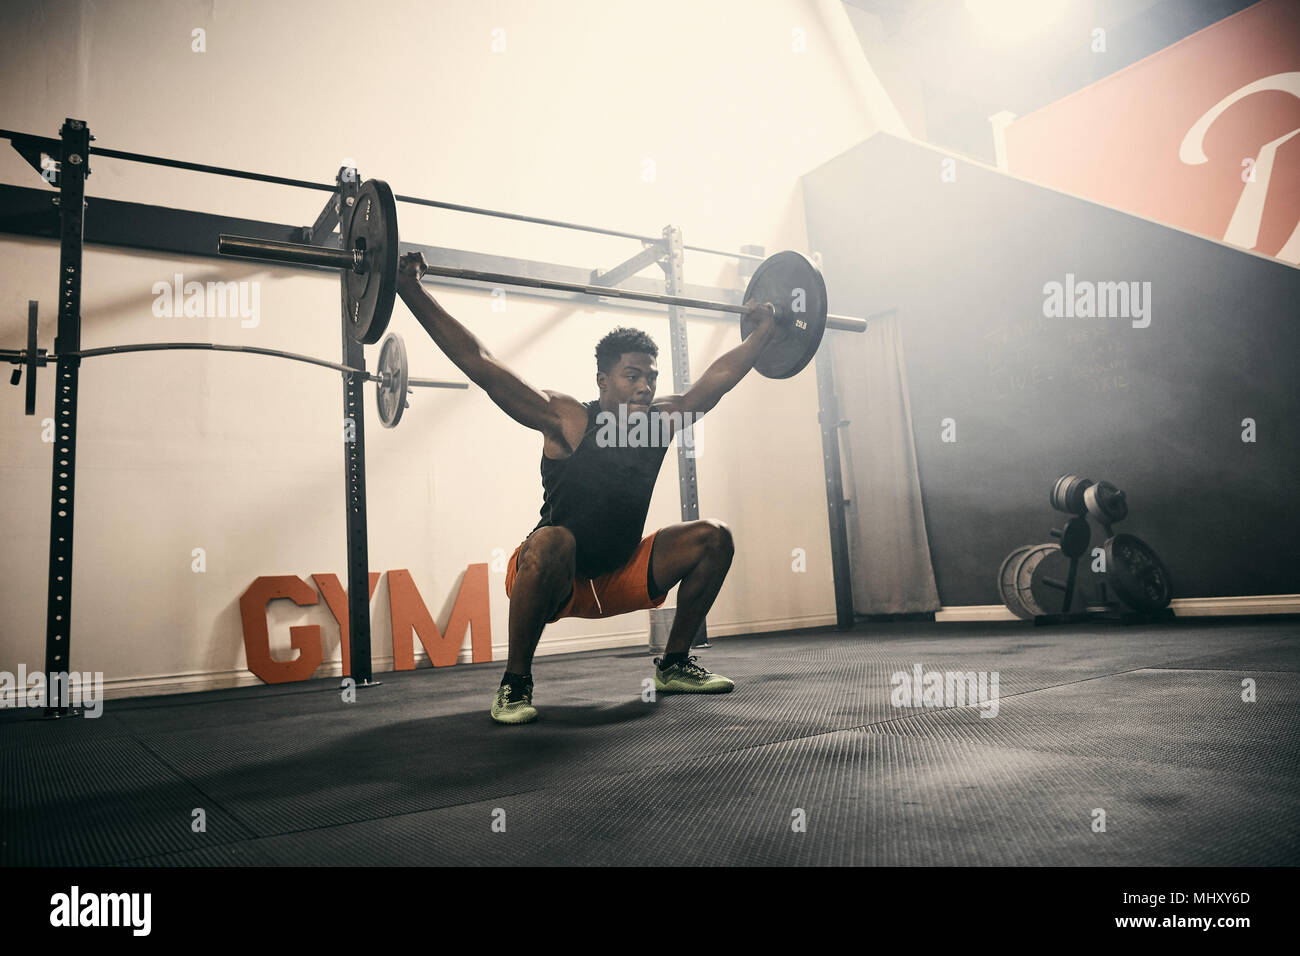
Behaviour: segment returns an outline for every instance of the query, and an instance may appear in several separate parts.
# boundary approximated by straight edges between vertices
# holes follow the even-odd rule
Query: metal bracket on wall
[[[61,155],[61,141],[58,139],[8,131],[0,131],[0,135],[7,135],[14,150],[47,182],[58,187],[58,159]],[[42,164],[42,158],[48,162]]]
[[[666,243],[648,243],[641,251],[624,262],[605,272],[601,272],[596,269],[592,269],[590,284],[611,287],[616,286],[653,263],[663,264],[663,260],[667,253]]]

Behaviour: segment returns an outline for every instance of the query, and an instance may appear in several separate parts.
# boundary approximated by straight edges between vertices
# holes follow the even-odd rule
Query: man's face
[[[658,372],[655,358],[645,352],[630,352],[621,354],[618,364],[608,373],[598,373],[598,384],[603,409],[613,411],[620,405],[628,405],[628,413],[636,411],[648,411],[655,394]]]

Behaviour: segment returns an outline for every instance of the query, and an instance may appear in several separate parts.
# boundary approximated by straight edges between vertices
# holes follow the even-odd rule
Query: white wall
[[[631,3],[606,0],[388,2],[8,2],[0,56],[4,127],[54,136],[66,115],[86,119],[99,145],[328,182],[345,158],[403,192],[655,234],[672,221],[690,243],[733,249],[746,242],[807,251],[799,176],[874,131],[811,1]],[[333,572],[346,582],[342,511],[341,390],[335,373],[255,356],[170,352],[89,359],[81,366],[71,664],[138,690],[186,674],[200,687],[246,678],[237,598],[257,575]],[[460,571],[502,549],[508,555],[537,520],[540,438],[510,421],[476,388],[466,393],[419,390],[397,431],[383,431],[368,410],[369,543],[372,569],[408,568],[441,626]],[[834,606],[813,367],[789,382],[747,377],[698,430],[701,514],[730,522],[739,546],[732,572],[709,618],[715,634],[833,622]],[[160,340],[205,340],[339,356],[337,280],[251,263],[141,255],[90,247],[84,264],[83,347]],[[0,551],[0,670],[43,661],[51,445],[41,441],[41,419],[52,416],[52,375],[45,371],[36,418],[21,415],[21,389],[0,391],[0,513],[8,545]],[[443,290],[441,301],[528,381],[593,398],[595,341],[615,323],[642,326],[660,343],[663,393],[671,390],[666,313],[585,308],[517,296],[495,315],[485,293]],[[96,158],[87,194],[309,225],[326,195]],[[636,243],[406,206],[400,207],[403,237],[416,241],[579,265],[609,267],[636,251]],[[42,300],[41,347],[53,348],[57,244],[0,237],[0,346],[21,347],[28,298]],[[234,318],[154,318],[151,287],[179,271],[188,279],[258,279],[262,322],[248,330]],[[564,623],[548,628],[541,650],[645,640],[647,614]],[[406,337],[414,376],[462,378],[399,303],[391,327]],[[733,322],[696,319],[689,326],[694,374],[740,340]],[[273,652],[287,651],[289,624],[319,623],[336,662],[338,633],[323,604],[307,610],[278,604],[271,612]],[[667,455],[646,528],[679,520],[675,456]],[[688,254],[690,282],[734,285],[734,262]],[[505,656],[507,605],[501,572],[490,580],[495,657]],[[375,661],[389,656],[386,580],[374,595]],[[10,150],[0,151],[0,181],[39,187],[32,171]],[[794,547],[808,550],[807,574],[789,570]],[[207,573],[191,572],[191,549],[206,549]],[[193,29],[206,30],[206,53],[191,52]],[[492,53],[493,29],[505,29],[506,52]],[[644,159],[655,161],[656,181],[642,181]],[[806,31],[807,50],[795,53],[794,30]]]

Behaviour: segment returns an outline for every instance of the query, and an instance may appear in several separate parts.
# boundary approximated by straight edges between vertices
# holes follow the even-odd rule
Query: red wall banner
[[[1264,0],[1055,103],[1015,120],[1005,130],[1008,171],[1025,179],[1300,265],[1300,1]]]

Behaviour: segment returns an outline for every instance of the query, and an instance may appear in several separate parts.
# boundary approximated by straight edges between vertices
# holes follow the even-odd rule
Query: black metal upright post
[[[684,309],[676,305],[669,305],[670,347],[674,393],[683,394],[691,387],[691,380],[687,333]],[[698,490],[693,443],[689,449],[683,441],[677,449],[682,522],[693,521],[699,518]],[[669,224],[663,230],[665,253],[660,263],[664,270],[667,295],[682,296],[685,288],[681,229]],[[707,646],[707,622],[702,622],[693,642],[694,648]]]
[[[366,493],[364,383],[358,376],[344,375],[344,418],[348,426],[344,432],[346,529],[348,564],[348,608],[350,643],[350,675],[358,686],[372,686],[371,637],[369,606],[369,570]],[[346,237],[360,186],[360,176],[354,171],[341,171],[338,178],[339,234]],[[364,346],[350,336],[346,300],[341,288],[341,308],[342,364],[364,370]]]
[[[838,628],[850,628],[854,622],[854,613],[847,533],[846,507],[850,502],[844,497],[839,438],[841,427],[847,423],[840,419],[835,391],[831,349],[833,333],[825,336],[815,356],[819,410],[830,534],[833,577]]]
[[[89,174],[89,129],[83,121],[67,118],[61,130],[60,166],[58,173],[61,249],[58,282],[58,311],[56,340],[55,439],[52,474],[45,668],[48,692],[45,716],[63,716],[68,710],[58,698],[52,675],[70,672],[70,640],[77,406],[80,357],[66,354],[80,350],[80,308],[84,230],[85,179]]]

